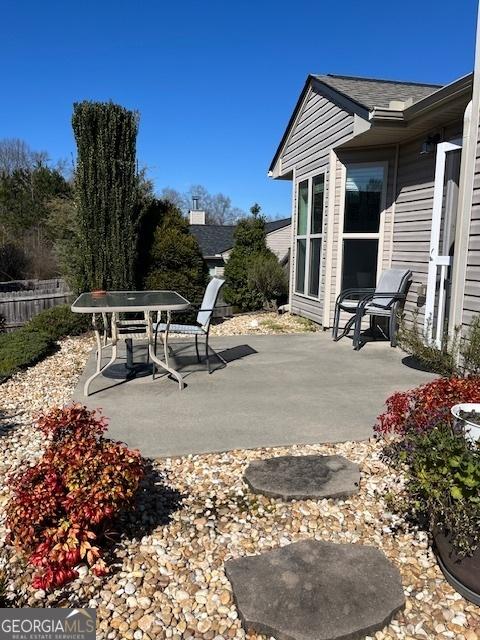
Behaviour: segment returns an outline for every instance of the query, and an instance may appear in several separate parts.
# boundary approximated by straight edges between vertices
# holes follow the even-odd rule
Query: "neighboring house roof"
[[[190,231],[196,238],[200,246],[204,258],[218,256],[224,251],[233,245],[233,237],[235,225],[201,225],[190,225]]]
[[[290,217],[282,219],[271,221],[272,222],[267,222],[265,226],[266,232],[268,234],[278,230],[287,226],[291,224],[291,219]]]
[[[194,225],[190,225],[190,231],[196,238],[199,244],[204,258],[220,257],[222,253],[233,247],[235,225]],[[271,233],[287,226],[291,223],[290,217],[279,220],[276,220],[266,223],[265,227],[267,235]]]
[[[368,113],[375,107],[389,108],[390,101],[396,100],[404,102],[411,101],[415,104],[441,89],[443,85],[408,82],[329,74],[323,75],[309,74],[269,168],[269,172],[272,172],[280,154],[301,109],[306,95],[313,82],[323,84],[341,100],[347,99],[352,106],[357,105],[363,117],[368,118]]]
[[[426,84],[414,82],[403,82],[379,79],[328,74],[326,75],[313,75],[318,81],[327,85],[338,92],[370,110],[374,107],[388,107],[390,102],[395,100],[404,101],[411,100],[415,102],[424,98],[438,89],[443,85],[435,84]]]

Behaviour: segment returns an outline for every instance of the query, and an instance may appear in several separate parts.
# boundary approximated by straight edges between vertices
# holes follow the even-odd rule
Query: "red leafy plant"
[[[411,432],[423,433],[433,428],[441,422],[451,423],[451,417],[450,408],[457,403],[480,402],[480,377],[453,377],[438,379],[405,392],[396,392],[386,400],[386,411],[379,416],[375,428],[376,433],[381,434],[393,433],[402,435]]]
[[[91,411],[78,403],[64,408],[55,408],[39,417],[37,426],[48,438],[48,445],[41,459],[33,466],[11,478],[9,482],[13,495],[7,507],[8,542],[16,547],[37,570],[32,583],[33,588],[48,590],[59,587],[77,577],[76,565],[84,561],[96,576],[109,572],[101,553],[107,527],[119,511],[132,505],[140,481],[144,473],[144,462],[139,452],[130,450],[122,443],[106,439],[103,435],[107,427],[107,420],[96,411]]]

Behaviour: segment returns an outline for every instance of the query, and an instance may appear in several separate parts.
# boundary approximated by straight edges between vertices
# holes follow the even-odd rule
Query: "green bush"
[[[249,288],[258,292],[263,297],[263,306],[267,308],[275,308],[280,300],[284,297],[288,290],[287,277],[275,254],[271,253],[262,253],[253,256],[247,270],[247,280]]]
[[[0,382],[6,380],[19,370],[26,368],[35,364],[51,352],[54,342],[51,337],[44,333],[37,331],[32,331],[27,325],[16,331],[9,333],[0,334]]]
[[[401,461],[407,464],[406,471],[405,500],[397,504],[419,523],[428,522],[431,531],[438,528],[449,536],[459,556],[471,554],[480,542],[480,448],[460,435],[456,435],[449,424],[441,424],[425,434],[408,434],[405,445],[399,455]]]
[[[164,212],[160,223],[156,228],[150,253],[148,274],[145,280],[145,289],[174,290],[192,303],[201,302],[208,279],[208,273],[196,238],[190,234],[188,222],[177,208],[169,202],[163,202]]]
[[[237,306],[243,311],[254,311],[262,308],[265,302],[264,292],[260,291],[249,276],[249,271],[254,260],[261,256],[265,257],[273,255],[266,245],[265,219],[257,215],[253,215],[240,221],[235,229],[234,236],[235,243],[225,268],[225,277],[224,298],[227,303]]]
[[[90,315],[74,314],[68,305],[60,305],[41,312],[20,329],[12,332],[0,334],[0,382],[6,380],[19,370],[24,369],[35,364],[47,356],[52,350],[55,341],[67,336],[79,335],[90,329]]]
[[[460,346],[460,353],[462,360],[462,365],[466,373],[476,376],[480,375],[480,316],[476,316],[469,328]]]
[[[413,314],[413,322],[410,326],[406,324],[404,315],[399,321],[398,342],[402,349],[413,356],[427,369],[442,376],[469,375],[478,376],[480,372],[480,316],[476,316],[464,336],[460,339],[460,327],[455,328],[453,335],[444,334],[441,349],[436,345],[433,339],[429,337],[430,331],[419,327],[417,314]]]
[[[82,334],[91,328],[91,320],[90,315],[84,314],[77,314],[72,312],[69,305],[59,305],[43,311],[33,318],[27,325],[29,330],[45,333],[50,338],[55,341],[59,340],[67,336],[73,336]]]
[[[459,332],[455,331],[452,337],[445,335],[442,348],[438,348],[433,339],[429,337],[429,331],[425,331],[423,327],[419,327],[417,314],[414,314],[412,325],[407,325],[404,315],[400,320],[398,333],[397,337],[399,346],[406,352],[411,355],[424,367],[430,371],[440,375],[450,377],[458,374]]]

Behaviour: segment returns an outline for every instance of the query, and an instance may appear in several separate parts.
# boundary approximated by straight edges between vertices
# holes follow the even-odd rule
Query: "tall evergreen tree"
[[[136,166],[136,139],[138,131],[138,114],[112,102],[106,103],[85,101],[75,104],[72,122],[78,153],[75,177],[75,192],[85,285],[89,288],[130,289],[134,287],[138,208],[138,184]]]
[[[252,287],[249,281],[249,269],[253,259],[259,256],[265,256],[271,253],[266,244],[265,220],[257,211],[256,215],[245,218],[238,223],[234,233],[234,245],[225,268],[225,275],[226,283],[224,289],[224,297],[227,302],[237,306],[243,311],[255,310],[263,307],[264,299],[260,291]]]
[[[146,289],[167,289],[176,291],[192,303],[197,303],[201,301],[208,278],[208,273],[196,238],[190,233],[188,222],[177,208],[168,201],[158,201],[153,209],[156,216],[161,215],[160,222],[154,232],[149,261],[150,265],[145,282]]]

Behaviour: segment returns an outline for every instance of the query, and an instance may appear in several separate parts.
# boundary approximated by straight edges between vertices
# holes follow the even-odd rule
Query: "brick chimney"
[[[189,211],[190,224],[202,225],[206,225],[206,215],[205,211],[198,208],[198,203],[199,199],[198,196],[192,196],[192,207]]]

